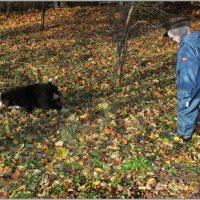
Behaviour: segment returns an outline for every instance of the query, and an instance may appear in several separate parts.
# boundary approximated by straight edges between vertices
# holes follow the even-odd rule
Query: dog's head
[[[6,89],[1,93],[1,100],[2,104],[6,106],[6,107],[12,105],[12,94],[10,90]]]
[[[48,86],[48,91],[50,95],[51,107],[58,110],[61,110],[63,106],[61,100],[61,95],[59,91],[58,92],[58,87],[54,85],[50,82],[49,81],[47,88]]]

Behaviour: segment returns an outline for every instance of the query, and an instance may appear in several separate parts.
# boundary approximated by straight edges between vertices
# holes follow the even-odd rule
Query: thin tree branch
[[[125,61],[127,46],[128,35],[129,29],[128,31],[130,20],[132,15],[133,9],[133,3],[131,3],[131,6],[129,10],[128,16],[126,21],[124,33],[121,41],[119,41],[118,46],[118,54],[119,58],[118,73],[118,77],[117,84],[119,84],[121,79],[121,75],[123,70],[123,66]]]
[[[172,14],[165,11],[156,7],[148,7],[144,8],[146,11],[149,11],[148,8],[151,9],[155,9],[159,11],[159,12],[165,14],[163,15],[164,17],[169,16],[177,16],[174,14]]]
[[[150,23],[146,21],[142,20],[143,21],[138,21],[133,25],[129,28],[131,29],[134,28],[136,25],[141,24],[146,24],[150,25],[154,28],[158,28],[162,25],[161,24],[157,25],[157,26]]]

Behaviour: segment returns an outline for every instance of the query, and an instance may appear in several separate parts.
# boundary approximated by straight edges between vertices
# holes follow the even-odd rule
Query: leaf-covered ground
[[[47,11],[45,32],[39,32],[40,13],[36,11],[30,11],[24,14],[13,14],[8,18],[0,14],[1,28],[4,32],[4,37],[0,46],[0,88],[22,85],[38,82],[46,82],[51,77],[61,92],[66,112],[36,110],[29,119],[24,111],[13,108],[0,109],[0,198],[7,198],[122,198],[200,198],[200,136],[196,133],[191,142],[185,143],[171,139],[166,134],[176,129],[176,106],[175,65],[177,44],[162,38],[161,29],[134,39],[130,39],[128,53],[121,87],[116,86],[113,74],[117,62],[116,55],[116,44],[113,40],[111,27],[108,22],[108,10],[103,7],[76,7],[72,8],[51,9]],[[192,26],[193,30],[197,30],[200,25],[200,21],[196,21]]]

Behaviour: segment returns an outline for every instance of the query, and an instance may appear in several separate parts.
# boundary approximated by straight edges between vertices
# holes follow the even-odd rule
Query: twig
[[[146,21],[141,20],[143,21],[138,21],[133,25],[130,27],[130,29],[134,28],[136,25],[141,24],[148,24],[152,26],[154,28],[159,28],[161,25],[160,24],[158,25],[157,26],[150,23]]]
[[[177,16],[174,14],[172,14],[165,11],[156,7],[147,7],[145,8],[143,8],[147,10],[147,8],[152,9],[154,9],[158,10],[167,16],[171,15],[172,16]]]

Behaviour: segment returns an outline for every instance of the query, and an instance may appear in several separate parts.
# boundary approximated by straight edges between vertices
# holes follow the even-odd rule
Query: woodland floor
[[[61,113],[53,110],[47,111],[38,109],[34,111],[30,119],[24,111],[13,108],[0,109],[0,198],[7,198],[166,198],[200,198],[200,136],[196,133],[191,141],[187,143],[170,139],[166,133],[176,130],[176,101],[175,72],[176,54],[178,45],[163,37],[160,29],[136,38],[131,38],[128,42],[127,58],[120,88],[115,83],[114,71],[117,64],[116,49],[116,44],[113,40],[112,33],[108,20],[108,11],[103,7],[75,7],[73,8],[49,9],[47,12],[45,30],[39,32],[40,13],[36,11],[30,11],[23,14],[13,14],[8,18],[0,14],[1,28],[4,32],[4,37],[0,46],[0,88],[22,85],[38,82],[47,82],[49,78],[53,78],[53,83],[57,85],[62,94],[62,99],[67,111]],[[200,20],[192,23],[192,29],[197,31],[200,26]]]

